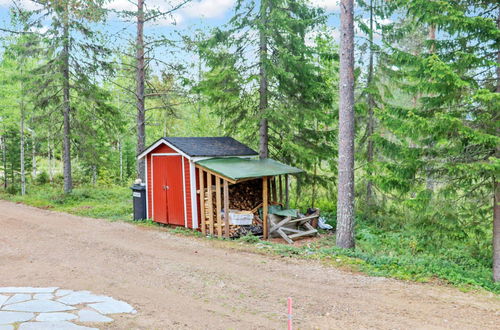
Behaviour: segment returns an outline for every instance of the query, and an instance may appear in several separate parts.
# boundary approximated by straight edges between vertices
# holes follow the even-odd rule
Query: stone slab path
[[[55,329],[59,330],[72,329],[99,329],[92,326],[96,324],[114,322],[110,315],[119,314],[136,314],[135,309],[127,303],[108,296],[96,295],[89,291],[78,291],[58,289],[57,287],[40,288],[30,287],[0,287],[0,330],[20,329],[37,330],[46,330]]]

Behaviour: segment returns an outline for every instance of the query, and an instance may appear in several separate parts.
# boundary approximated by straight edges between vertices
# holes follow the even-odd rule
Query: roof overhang
[[[180,154],[189,159],[193,158],[191,157],[162,138],[161,138],[154,143],[140,154],[137,157],[138,160],[143,158],[148,154],[159,146],[163,144],[171,148]]]
[[[233,183],[254,178],[269,177],[286,174],[297,174],[305,171],[298,168],[287,165],[272,159],[255,159],[236,157],[229,157],[223,158],[218,157],[202,160],[196,162],[197,166],[223,178]]]
[[[187,154],[172,144],[165,140],[166,139],[161,138],[155,142],[136,157],[139,160],[143,158],[159,146],[163,144],[169,147],[178,153],[187,158],[195,162],[201,160],[209,159],[215,157],[213,156],[191,156]],[[253,155],[229,156],[218,156],[218,158],[240,157],[245,158],[252,158],[258,156],[257,155]]]

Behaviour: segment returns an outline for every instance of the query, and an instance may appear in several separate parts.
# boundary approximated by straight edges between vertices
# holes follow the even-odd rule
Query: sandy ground
[[[8,202],[0,200],[0,286],[54,286],[75,290],[87,290],[121,299],[133,305],[138,311],[137,315],[117,317],[115,322],[105,327],[116,329],[286,329],[286,297],[291,296],[294,300],[294,324],[301,329],[416,329],[500,329],[500,298],[491,294],[463,293],[453,288],[427,284],[419,284],[347,273],[315,262],[268,256],[217,247],[206,240],[175,236],[156,228],[148,229],[124,223],[78,217]]]

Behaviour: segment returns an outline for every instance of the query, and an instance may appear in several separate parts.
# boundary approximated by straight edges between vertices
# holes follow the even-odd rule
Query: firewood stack
[[[229,186],[229,200],[231,209],[246,210],[252,210],[259,205],[262,201],[262,180],[257,179],[243,182]]]
[[[229,185],[229,203],[230,209],[253,211],[257,218],[258,216],[258,209],[257,209],[262,202],[262,181],[258,179],[241,182],[237,184]],[[213,185],[211,202],[213,203],[214,234],[214,235],[218,235],[216,207],[216,198],[215,185]],[[230,225],[230,237],[237,237],[241,236],[240,226],[236,225]],[[205,189],[205,219],[209,218],[209,204],[208,189]],[[254,216],[254,226],[261,226],[261,224]],[[224,234],[224,221],[222,218],[222,230]],[[206,222],[208,228],[208,220]]]

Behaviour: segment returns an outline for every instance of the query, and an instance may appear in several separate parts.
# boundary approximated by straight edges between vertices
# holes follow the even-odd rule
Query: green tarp
[[[201,166],[216,173],[236,181],[240,179],[250,178],[254,178],[269,176],[273,176],[285,174],[294,174],[302,172],[302,170],[279,162],[271,159],[253,159],[245,158],[232,157],[228,158],[212,158],[199,161],[196,163]]]

